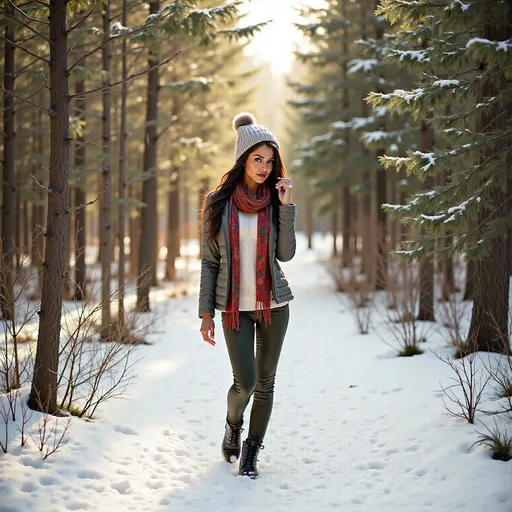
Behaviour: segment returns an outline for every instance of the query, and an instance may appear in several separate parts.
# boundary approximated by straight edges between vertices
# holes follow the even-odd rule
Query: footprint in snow
[[[85,510],[89,509],[89,504],[85,502],[75,502],[67,504],[67,509],[70,510]]]
[[[91,470],[81,470],[77,472],[77,477],[83,479],[95,479],[97,480],[102,478],[101,474],[95,471]]]
[[[30,493],[36,491],[37,487],[36,486],[33,482],[29,481],[27,482],[25,482],[21,488],[22,492]]]
[[[128,480],[124,480],[122,481],[113,483],[111,486],[114,490],[118,491],[121,494],[130,494],[131,492],[131,486],[129,481]]]
[[[120,425],[115,425],[114,428],[115,431],[121,433],[128,435],[132,435],[137,436],[138,434],[138,432],[131,428]]]
[[[56,485],[60,484],[60,481],[55,478],[56,477],[48,476],[42,476],[39,481],[41,485],[45,486]]]

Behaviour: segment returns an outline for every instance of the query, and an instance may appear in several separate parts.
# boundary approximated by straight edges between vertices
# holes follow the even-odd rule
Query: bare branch
[[[83,204],[78,205],[72,208],[66,208],[66,214],[68,214],[72,212],[83,208],[87,206],[88,205],[92,205],[95,203],[102,197],[109,186],[109,182],[107,184],[100,195],[95,199]]]
[[[13,0],[7,0],[15,10],[19,12],[22,16],[31,21],[40,23],[49,26],[49,22],[44,20],[41,20],[37,18],[34,18],[28,15],[22,10],[11,1]],[[42,4],[46,7],[48,7],[48,5],[46,4]]]
[[[97,138],[90,141],[83,141],[75,140],[73,141],[76,145],[81,146],[91,146],[95,145],[95,142],[102,139],[102,136],[98,137]]]
[[[31,176],[39,187],[43,189],[45,192],[49,193],[53,192],[47,187],[46,187],[39,182],[36,177],[32,174],[31,175]]]
[[[155,69],[165,65],[168,63],[181,53],[181,51],[179,51],[174,55],[160,63],[158,63],[148,68],[141,72],[133,74],[126,78],[117,82],[107,84],[85,92],[69,96],[70,99],[80,98],[80,99],[84,98],[89,95],[100,91],[120,85],[133,79],[137,77],[148,73]]]
[[[42,110],[46,113],[49,114],[49,113],[48,109],[42,106],[23,97],[22,97],[15,93],[11,91],[9,91],[2,86],[0,86],[5,93],[13,96],[16,98]]]
[[[19,69],[14,75],[14,78],[16,78],[20,76],[23,72],[34,64],[39,62],[39,58],[35,59],[28,64]]]
[[[21,50],[38,59],[44,62],[49,65],[50,64],[49,60],[44,58],[33,52],[16,43],[13,42],[6,38],[0,35],[0,39],[13,46]]]

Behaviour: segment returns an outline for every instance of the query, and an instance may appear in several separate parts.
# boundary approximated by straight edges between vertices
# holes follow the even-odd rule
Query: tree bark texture
[[[172,282],[176,281],[176,270],[175,265],[176,259],[179,255],[180,234],[179,229],[180,214],[179,191],[179,169],[176,169],[172,175],[170,185],[171,187],[168,193],[168,210],[167,233],[167,245],[166,270],[165,279]]]
[[[139,275],[137,281],[137,310],[142,312],[150,310],[149,294],[152,277],[152,267],[155,257],[156,218],[157,184],[156,172],[157,162],[157,127],[159,80],[159,71],[157,66],[149,72],[148,81],[148,90],[144,155],[143,167],[145,172],[154,173],[143,182],[142,202],[146,205],[142,208],[141,217],[141,233],[143,237],[139,246]],[[157,52],[151,48],[148,66],[152,68],[157,62]],[[158,13],[160,1],[149,3],[150,14]]]
[[[14,201],[16,188],[15,177],[15,132],[14,109],[14,96],[9,92],[14,91],[15,59],[15,47],[11,44],[4,42],[4,76],[3,85],[4,89],[3,116],[3,140],[4,144],[3,159],[2,214],[2,247],[4,271],[0,274],[0,311],[4,319],[12,319],[14,306],[13,301],[13,269],[15,253],[15,238],[16,209]],[[15,41],[15,31],[13,23],[7,23],[5,27],[5,38],[10,41]],[[14,17],[14,6],[8,1],[4,7],[7,14]]]
[[[111,174],[111,93],[110,88],[106,87],[102,95],[103,117],[103,131],[102,135],[104,158],[102,173],[102,228],[100,232],[102,283],[101,291],[102,303],[101,338],[108,341],[111,337],[111,270],[112,248],[112,232],[111,205],[112,197]],[[111,81],[111,43],[107,42],[102,49],[102,60],[104,76],[104,86]],[[108,42],[110,36],[110,2],[103,5],[103,39]]]
[[[84,300],[86,296],[86,224],[86,211],[83,207],[75,210],[74,215],[76,237],[75,260],[75,270],[74,299],[80,301]],[[86,146],[83,144],[78,144],[75,148],[75,167],[82,178],[74,191],[74,205],[77,207],[86,202]],[[86,106],[86,98],[77,98],[75,116],[80,120],[85,121]],[[76,84],[76,95],[85,91],[85,82],[81,78]],[[85,137],[82,135],[77,138],[78,142],[84,142]]]
[[[470,329],[468,337],[475,340],[480,351],[498,352],[510,352],[508,326],[509,304],[509,245],[506,232],[491,241],[489,253],[486,257],[478,260],[476,264],[475,289]],[[505,181],[501,183],[493,182],[489,191],[492,204],[490,208],[480,207],[478,215],[478,224],[501,219],[502,223],[509,216],[512,208],[507,196],[508,183]],[[480,131],[485,133],[506,129],[510,118],[502,115],[503,105],[486,111],[481,120]],[[512,38],[512,2],[508,1],[508,22],[500,25],[487,23],[484,27],[482,37],[494,41],[506,40]],[[481,91],[483,99],[498,96],[509,86],[504,70],[493,81],[483,84]],[[512,143],[511,136],[494,143],[482,156],[482,161],[508,148],[507,169],[507,177],[512,175],[512,154],[510,150]],[[505,110],[512,113],[512,102],[509,96]]]
[[[127,183],[126,185],[127,149],[127,108],[128,84],[124,81],[121,87],[121,105],[119,135],[119,189],[118,194],[119,222],[118,239],[119,251],[119,268],[118,272],[119,280],[119,296],[118,323],[121,328],[125,323],[125,308],[124,304],[125,288],[125,281],[126,277],[125,273],[126,261],[125,246],[126,224],[126,207],[125,203]],[[122,80],[126,80],[128,73],[126,52],[127,48],[126,39],[123,37],[122,46]],[[127,0],[123,0],[122,25],[127,27]]]
[[[67,215],[70,139],[69,126],[69,113],[66,16],[67,0],[52,0],[49,5],[50,41],[50,100],[51,104],[50,129],[51,134],[50,149],[50,172],[49,176],[45,258],[43,265],[43,278],[38,341],[29,405],[31,409],[42,410],[54,415],[57,411],[57,385],[62,306],[63,286],[67,247]]]
[[[306,220],[305,225],[306,223],[307,243],[308,249],[313,249],[313,240],[312,242],[313,234],[313,203],[310,197],[306,197],[306,205],[305,212]]]
[[[342,252],[343,267],[347,268],[351,266],[352,257],[350,244],[351,234],[351,212],[352,200],[349,186],[345,185],[342,192],[343,196],[343,254]]]

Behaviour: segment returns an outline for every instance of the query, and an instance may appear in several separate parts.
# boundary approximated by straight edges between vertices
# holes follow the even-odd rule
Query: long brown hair
[[[238,184],[244,180],[245,164],[250,154],[258,148],[264,146],[274,149],[274,162],[272,170],[265,182],[269,186],[271,194],[271,203],[273,207],[274,221],[277,224],[280,203],[277,189],[275,187],[279,177],[286,177],[286,169],[281,156],[279,149],[274,143],[266,141],[255,145],[242,154],[235,164],[221,179],[220,183],[213,193],[206,195],[203,201],[201,224],[201,230],[208,229],[208,240],[210,243],[214,241],[220,230],[223,210],[227,202]],[[211,200],[208,206],[208,226],[205,226],[206,208],[206,200],[211,195]]]

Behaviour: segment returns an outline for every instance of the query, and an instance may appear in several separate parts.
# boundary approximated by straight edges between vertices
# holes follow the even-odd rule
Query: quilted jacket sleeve
[[[296,250],[295,223],[296,211],[296,207],[294,203],[289,205],[280,205],[279,210],[279,228],[276,251],[276,256],[279,261],[285,262],[289,261],[294,257]]]
[[[209,225],[208,210],[206,210],[201,237],[201,268],[200,281],[199,304],[199,318],[205,314],[209,314],[215,317],[215,297],[217,278],[219,272],[220,262],[220,253],[217,239],[212,242],[208,242],[208,233]],[[206,207],[210,204],[211,199],[211,195],[207,198]]]

